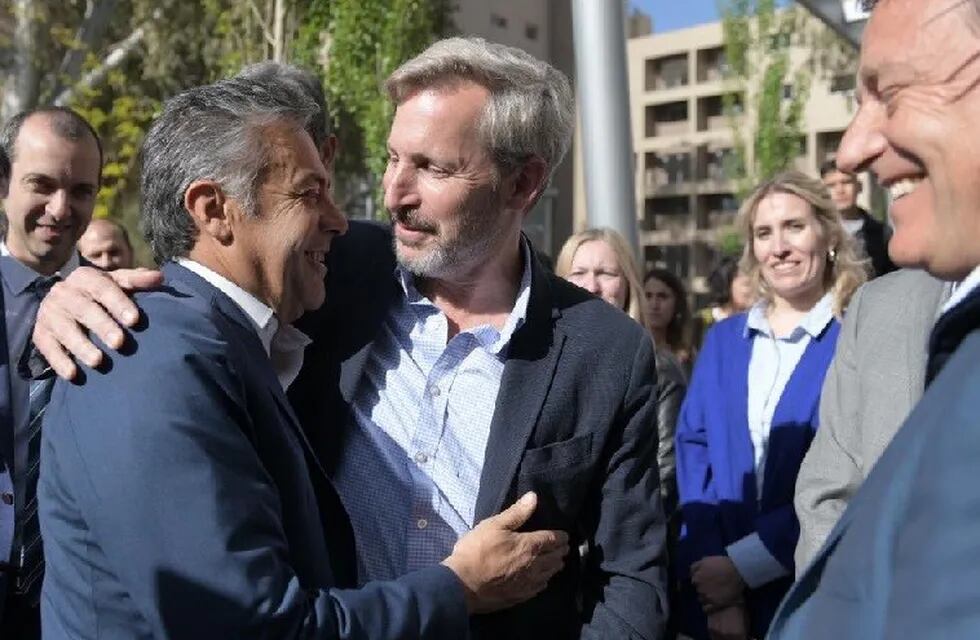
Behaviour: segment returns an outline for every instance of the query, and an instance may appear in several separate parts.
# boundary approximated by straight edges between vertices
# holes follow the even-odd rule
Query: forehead
[[[490,94],[485,87],[469,81],[461,81],[444,87],[424,88],[413,93],[397,106],[389,138],[390,143],[416,144],[431,147],[476,139],[481,118]]]
[[[826,183],[837,183],[841,182],[852,183],[857,181],[856,176],[841,171],[833,170],[835,171],[830,171],[824,174],[822,181]]]
[[[863,37],[860,64],[860,77],[866,85],[880,79],[907,83],[949,80],[952,72],[964,62],[964,58],[977,50],[978,40],[968,21],[977,19],[972,13],[971,0],[884,0],[873,12]]]
[[[76,140],[61,136],[52,126],[49,118],[41,113],[27,118],[22,124],[14,144],[14,155],[11,169],[13,174],[40,173],[56,178],[70,178],[77,182],[87,181],[96,182],[100,171],[100,158],[97,144],[90,134]]]
[[[268,151],[268,165],[266,174],[267,181],[299,181],[305,178],[323,180],[327,179],[327,172],[310,135],[299,127],[280,122],[271,124],[263,128],[261,135]]]
[[[792,193],[774,192],[763,197],[756,208],[752,226],[757,226],[773,224],[786,219],[793,219],[801,217],[812,217],[813,213],[812,206],[806,200]]]
[[[83,236],[84,241],[97,242],[104,242],[108,243],[115,242],[122,242],[122,234],[120,229],[112,224],[106,223],[100,220],[94,220],[89,226]]]
[[[573,258],[573,262],[600,262],[617,263],[617,257],[615,251],[607,241],[600,239],[583,242],[577,249]]]

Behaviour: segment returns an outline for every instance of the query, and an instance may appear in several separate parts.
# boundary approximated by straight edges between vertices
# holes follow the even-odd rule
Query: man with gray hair
[[[289,323],[324,301],[325,256],[348,225],[331,200],[326,169],[306,127],[316,108],[304,95],[285,86],[237,79],[192,89],[171,99],[147,136],[142,152],[142,228],[164,272],[164,287],[135,297],[148,320],[132,332],[132,346],[97,368],[85,368],[77,382],[56,384],[43,429],[39,511],[49,564],[40,606],[45,638],[357,638],[362,640],[465,637],[468,613],[491,611],[522,601],[543,589],[567,550],[566,535],[555,531],[515,532],[535,510],[534,494],[477,527],[436,563],[387,582],[373,582],[356,591],[337,590],[330,555],[338,550],[330,536],[346,520],[284,394],[301,367],[308,338]]]
[[[327,303],[298,322],[313,340],[290,395],[315,451],[335,484],[353,524],[360,581],[396,578],[438,563],[469,531],[525,491],[535,490],[540,504],[525,527],[563,530],[569,533],[573,557],[537,597],[508,611],[472,618],[469,630],[478,638],[659,638],[665,622],[664,521],[658,490],[654,353],[648,334],[619,311],[543,269],[520,227],[569,147],[574,123],[573,95],[567,79],[559,71],[519,50],[473,38],[442,40],[396,70],[385,85],[395,107],[383,185],[392,229],[353,223],[331,250]],[[61,349],[95,361],[103,356],[79,334],[76,319],[110,341],[119,329],[102,307],[121,320],[137,309],[106,280],[84,274],[55,291],[34,336],[59,372],[70,377],[76,368]]]

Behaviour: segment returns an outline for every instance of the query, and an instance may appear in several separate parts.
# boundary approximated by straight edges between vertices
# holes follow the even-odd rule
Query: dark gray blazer
[[[495,514],[529,489],[539,493],[539,508],[526,527],[562,529],[570,533],[572,553],[564,570],[555,576],[542,594],[511,610],[472,619],[471,629],[477,638],[658,638],[665,621],[665,524],[658,491],[656,417],[656,379],[652,341],[642,328],[617,309],[549,273],[535,261],[526,323],[513,334],[493,417],[476,506],[476,520]],[[344,430],[332,426],[350,423],[350,401],[375,337],[391,304],[403,293],[394,276],[395,263],[389,229],[353,222],[347,235],[334,242],[327,304],[301,324],[315,339],[300,377],[289,393],[310,438],[329,473],[337,456],[343,455]],[[584,559],[578,558],[578,547],[584,544],[590,551]]]

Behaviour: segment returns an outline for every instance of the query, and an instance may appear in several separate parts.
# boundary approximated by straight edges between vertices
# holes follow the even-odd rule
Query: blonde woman
[[[556,263],[556,274],[602,298],[625,312],[643,327],[647,327],[644,292],[635,260],[626,242],[619,233],[610,229],[601,228],[586,230],[573,235],[564,243]],[[674,453],[674,431],[686,384],[684,374],[675,358],[658,344],[656,354],[658,381],[658,463],[664,509],[668,517],[675,511],[677,498]]]
[[[865,280],[864,265],[856,259],[853,245],[823,184],[798,172],[784,172],[758,186],[740,207],[739,224],[746,241],[740,269],[751,278],[759,298],[749,310],[715,324],[706,336],[679,419],[676,439],[677,469],[683,527],[679,546],[682,593],[679,604],[682,633],[694,637],[764,637],[776,608],[794,576],[793,555],[799,528],[792,504],[798,469],[814,435],[822,382],[834,352],[841,315],[855,289]]]

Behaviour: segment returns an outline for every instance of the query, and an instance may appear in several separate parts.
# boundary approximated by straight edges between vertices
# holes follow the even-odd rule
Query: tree
[[[381,94],[382,82],[399,64],[420,52],[435,40],[450,30],[452,6],[447,0],[314,0],[307,9],[305,23],[300,29],[294,50],[297,61],[307,67],[322,65],[326,90],[336,131],[340,139],[342,153],[338,156],[337,175],[341,196],[347,209],[365,206],[370,210],[377,199],[376,186],[386,164],[386,137],[394,109]]]
[[[802,121],[812,78],[810,61],[794,66],[791,56],[791,47],[800,45],[806,36],[805,15],[793,8],[777,12],[774,0],[726,0],[723,6],[723,28],[726,58],[729,66],[728,85],[724,101],[735,137],[734,163],[727,169],[736,182],[739,195],[743,196],[757,183],[792,165],[803,150]],[[751,132],[751,140],[745,140],[745,131]]]

